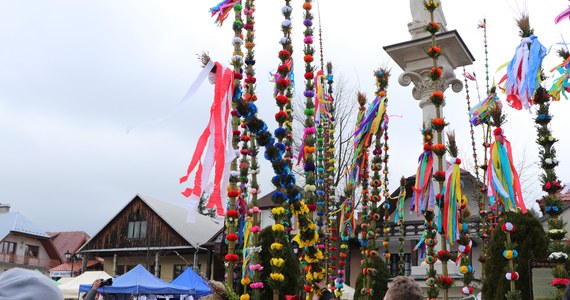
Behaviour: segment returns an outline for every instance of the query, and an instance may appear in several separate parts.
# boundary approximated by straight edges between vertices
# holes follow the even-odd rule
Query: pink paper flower
[[[261,230],[259,226],[255,225],[256,226],[252,226],[249,230],[250,232],[255,233],[261,232]]]

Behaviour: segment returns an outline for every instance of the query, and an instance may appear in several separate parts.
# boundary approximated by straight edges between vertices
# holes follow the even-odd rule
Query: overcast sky
[[[46,1],[0,1],[0,202],[7,203],[46,231],[83,230],[90,234],[97,233],[137,192],[177,204],[185,201],[179,179],[185,172],[197,138],[205,125],[213,93],[210,84],[204,84],[194,99],[170,118],[159,124],[139,127],[127,135],[126,126],[166,115],[184,94],[201,69],[195,54],[207,49],[215,60],[227,63],[232,51],[231,23],[220,29],[213,22],[207,10],[218,1],[101,0],[97,1],[58,0]],[[411,19],[408,1],[359,1],[321,0],[321,8],[325,57],[334,63],[337,77],[342,76],[350,86],[357,86],[371,97],[374,89],[373,69],[383,65],[392,67],[389,113],[404,116],[392,121],[390,131],[391,177],[394,184],[400,176],[413,174],[421,147],[421,110],[411,96],[411,87],[398,86],[397,77],[403,71],[384,53],[383,46],[410,40],[406,25]],[[484,16],[488,20],[490,63],[492,71],[511,58],[520,40],[514,18],[522,7],[513,0],[462,1],[444,1],[443,6],[449,29],[457,29],[477,60],[472,68],[484,80],[483,31],[476,26]],[[273,116],[276,111],[268,75],[278,62],[282,1],[256,1],[256,47],[260,116],[274,128]],[[565,0],[526,0],[532,24],[538,37],[547,47],[562,40],[561,34],[570,32],[570,20],[555,25],[552,19],[569,5]],[[537,161],[536,133],[530,113],[509,109],[506,133],[513,145],[516,161],[525,153],[528,165]],[[444,113],[452,128],[456,130],[464,158],[471,157],[464,92],[455,95],[449,89]],[[570,103],[563,101],[553,104],[554,119],[551,126],[561,141],[556,145],[561,163],[557,170],[563,181],[570,181],[570,140],[564,134],[570,124],[566,116]],[[294,0],[295,60],[301,61],[302,1]],[[263,192],[270,192],[271,169],[264,160],[261,181]],[[543,67],[548,70],[561,61],[551,53]],[[479,83],[482,97],[486,87],[481,79]],[[475,89],[471,86],[472,98],[477,99]]]

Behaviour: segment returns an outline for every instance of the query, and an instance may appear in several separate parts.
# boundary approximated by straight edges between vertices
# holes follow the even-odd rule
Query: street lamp
[[[73,268],[74,268],[75,258],[81,259],[81,254],[79,253],[74,253],[76,254],[72,256],[72,255],[68,249],[65,254],[66,259],[68,263],[71,261],[71,273],[70,277],[74,277],[74,273]]]

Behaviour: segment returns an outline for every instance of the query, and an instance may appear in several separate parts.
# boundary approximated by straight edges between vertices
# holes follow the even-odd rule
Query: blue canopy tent
[[[188,266],[187,269],[171,282],[173,284],[190,288],[195,290],[195,297],[198,298],[206,296],[213,293],[211,288],[207,281],[202,277],[197,274]]]
[[[114,279],[112,286],[104,286],[99,288],[97,292],[108,294],[127,294],[131,295],[158,294],[181,295],[195,295],[195,290],[194,289],[169,283],[162,280],[149,272],[140,264],[128,272]],[[82,292],[86,292],[90,290],[91,286],[90,284],[81,284],[79,291]]]

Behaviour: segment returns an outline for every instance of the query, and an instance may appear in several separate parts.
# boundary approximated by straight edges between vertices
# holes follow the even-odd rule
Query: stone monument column
[[[427,23],[431,21],[430,13],[424,8],[423,0],[410,0],[410,8],[412,15],[412,21],[408,25],[408,29],[413,39],[430,36],[430,33],[425,31],[424,27]],[[440,32],[447,32],[447,25],[440,0],[440,5],[438,9],[434,13],[435,22],[437,22],[441,27]]]
[[[436,117],[437,108],[429,99],[434,90],[434,83],[429,77],[429,73],[434,66],[432,58],[427,55],[425,51],[432,46],[431,34],[425,31],[425,27],[431,20],[430,14],[425,8],[422,0],[410,0],[410,6],[412,18],[412,22],[408,23],[408,29],[411,36],[411,40],[383,47],[384,49],[403,71],[398,80],[403,87],[413,84],[412,97],[418,101],[423,113],[422,120],[425,127],[431,126],[431,120]],[[442,52],[437,61],[438,66],[443,67],[443,73],[438,82],[438,90],[444,93],[449,87],[457,93],[463,90],[463,82],[455,77],[454,70],[459,67],[472,64],[474,58],[456,30],[448,31],[440,0],[440,7],[434,11],[434,21],[440,25],[440,30],[435,37],[437,45],[441,48]],[[438,274],[448,275],[447,263],[443,264],[438,260],[436,268]],[[439,193],[442,188],[438,182],[434,181],[435,192]],[[449,274],[457,273],[452,262]],[[440,106],[441,112],[440,117],[444,118],[443,105]],[[436,142],[445,144],[443,136]],[[444,293],[444,299],[447,299],[447,293]],[[438,243],[439,247],[443,247],[442,243]],[[444,162],[443,170],[447,169]]]
[[[419,106],[422,110],[423,114],[423,123],[426,127],[431,125],[431,120],[436,117],[436,107],[428,100],[434,91],[433,81],[428,77],[431,67],[422,70],[405,72],[400,75],[398,79],[399,84],[403,86],[408,86],[413,83],[412,96],[414,99],[419,101]],[[450,87],[456,93],[462,91],[463,87],[461,80],[457,79],[450,66],[442,66],[444,71],[439,84],[439,91],[445,92]],[[445,107],[445,102],[441,107]]]

